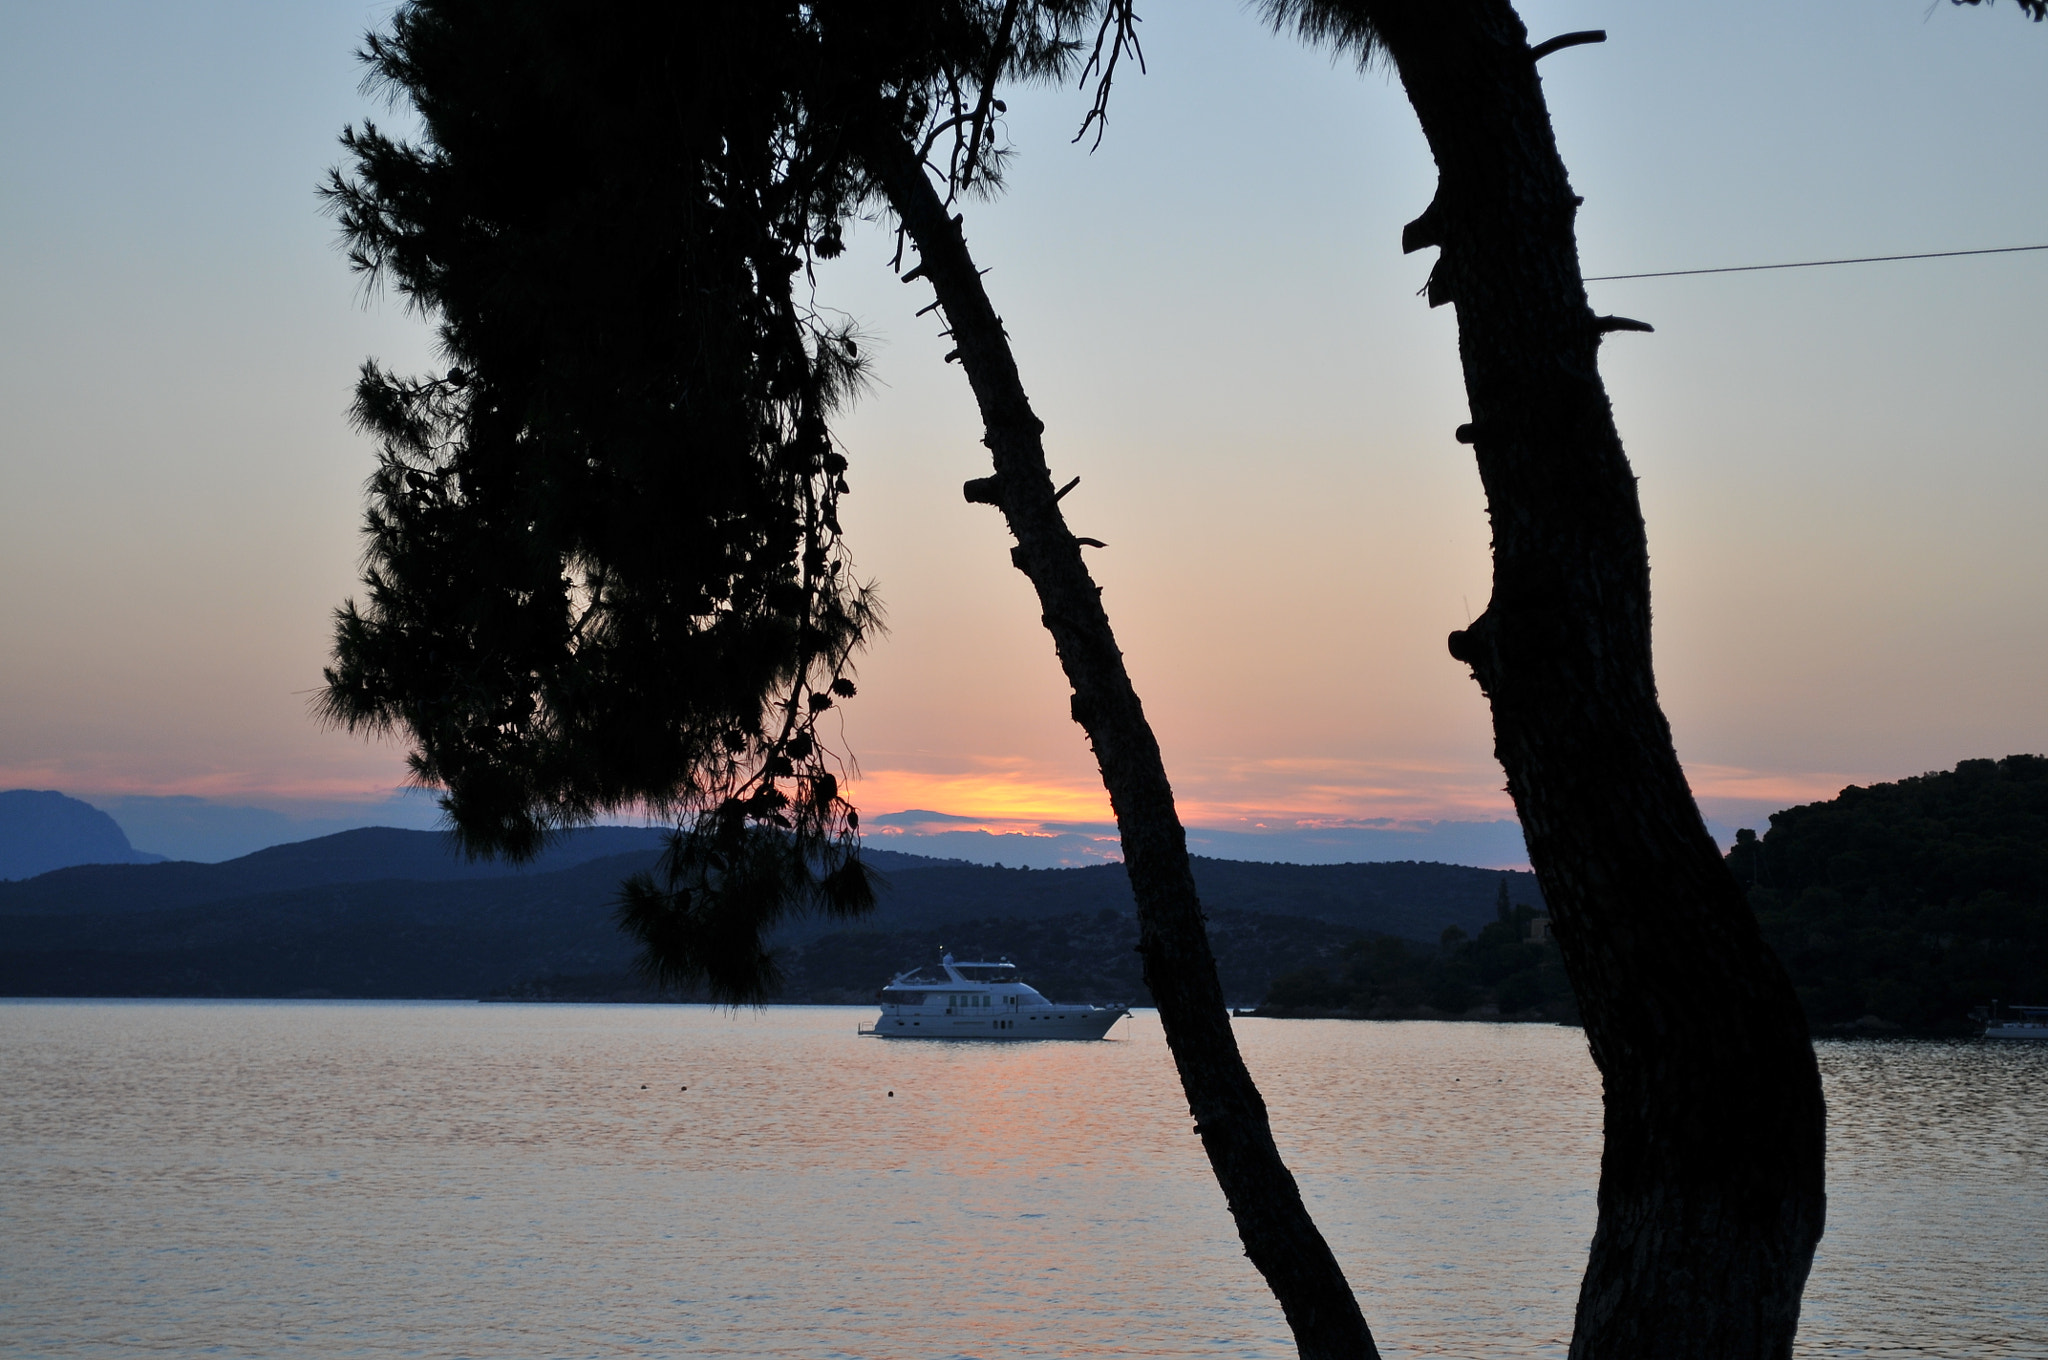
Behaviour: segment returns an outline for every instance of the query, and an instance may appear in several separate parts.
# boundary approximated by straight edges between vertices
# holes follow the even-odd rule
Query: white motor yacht
[[[2048,1041],[2048,1006],[2028,1006],[2015,1005],[2004,1008],[2019,1014],[2002,1019],[1989,1019],[1984,1035],[1988,1039],[2004,1039]]]
[[[863,1036],[891,1038],[997,1040],[1100,1039],[1130,1010],[1130,1006],[1061,1005],[1050,1001],[1023,981],[1016,966],[1006,960],[994,962],[959,962],[948,952],[937,965],[901,972],[880,993],[881,1013],[873,1027],[859,1030]]]

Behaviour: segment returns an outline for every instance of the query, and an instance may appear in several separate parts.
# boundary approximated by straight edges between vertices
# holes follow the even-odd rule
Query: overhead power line
[[[2048,244],[2033,245],[1821,260],[1772,264],[1676,270],[1587,277],[1584,282],[1612,281],[1725,273],[1807,268],[1838,265],[2027,252],[2048,250]]]

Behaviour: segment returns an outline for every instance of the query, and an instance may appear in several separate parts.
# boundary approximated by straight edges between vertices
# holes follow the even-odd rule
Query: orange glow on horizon
[[[1088,786],[1024,771],[1021,762],[1006,762],[993,768],[949,774],[904,770],[864,770],[850,792],[857,805],[869,810],[926,810],[1012,826],[1060,822],[1102,823],[1112,819],[1108,797],[1098,781]]]
[[[1313,758],[1192,761],[1175,781],[1177,809],[1185,826],[1215,830],[1315,830],[1359,826],[1410,827],[1438,821],[1490,821],[1512,819],[1515,813],[1498,771],[1420,762],[1368,762]],[[1100,785],[1061,779],[1055,771],[1025,770],[1019,761],[1009,767],[948,774],[906,770],[867,770],[850,793],[870,817],[914,808],[964,820],[932,823],[918,830],[977,830],[1013,834],[1052,834],[1041,829],[1063,823],[1108,824],[1113,818]],[[1696,798],[1789,806],[1833,799],[1846,785],[1884,782],[1885,776],[1831,772],[1766,772],[1729,766],[1701,765],[1686,768]]]
[[[1366,825],[1397,827],[1440,821],[1494,821],[1515,815],[1496,770],[1417,762],[1372,762],[1327,758],[1280,758],[1187,760],[1175,774],[1177,808],[1185,825],[1215,830],[1324,829]],[[1109,827],[1114,818],[1100,782],[1019,758],[985,758],[957,771],[865,768],[847,791],[869,821],[920,809],[951,820],[870,828],[875,835],[974,829],[1003,834],[1052,835],[1059,826]],[[78,797],[190,797],[221,804],[254,805],[306,802],[376,806],[411,791],[385,771],[383,775],[281,776],[273,772],[222,769],[165,778],[56,761],[0,765],[0,788],[57,789]],[[1832,799],[1846,786],[1883,782],[1896,777],[1862,773],[1761,771],[1722,765],[1691,765],[1686,770],[1696,798],[1787,807]]]
[[[1366,762],[1313,758],[1195,761],[1175,779],[1177,809],[1185,825],[1218,829],[1256,829],[1266,823],[1307,829],[1366,824],[1407,824],[1444,820],[1497,820],[1514,815],[1496,774],[1420,763]],[[1062,824],[1107,825],[1113,818],[1101,784],[1017,761],[989,761],[972,770],[949,772],[866,768],[848,793],[870,817],[896,815],[896,810],[922,810],[968,821],[933,823],[931,829],[980,830],[1031,834],[1034,828]]]

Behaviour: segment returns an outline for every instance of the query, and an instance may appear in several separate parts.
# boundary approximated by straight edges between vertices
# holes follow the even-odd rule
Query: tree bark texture
[[[1637,492],[1596,364],[1603,334],[1644,326],[1593,315],[1585,296],[1574,235],[1575,206],[1523,25],[1508,0],[1344,0],[1371,23],[1393,58],[1440,169],[1438,196],[1405,236],[1403,247],[1440,246],[1429,299],[1455,304],[1472,422],[1457,434],[1474,446],[1493,528],[1493,594],[1478,621],[1450,638],[1451,655],[1469,665],[1491,704],[1497,747],[1604,1084],[1605,1131],[1596,1232],[1575,1318],[1573,1360],[1790,1357],[1805,1278],[1824,1223],[1824,1104],[1808,1032],[1795,994],[1698,814],[1654,689],[1647,545]]]
[[[1304,1360],[1360,1360],[1378,1355],[1359,1306],[1333,1254],[1309,1215],[1273,1140],[1267,1110],[1235,1044],[1163,758],[1125,667],[1096,586],[1058,504],[1042,442],[1043,425],[1030,408],[1005,331],[982,285],[962,233],[911,147],[895,138],[869,147],[865,159],[921,256],[915,272],[931,281],[980,409],[995,475],[967,484],[968,499],[998,505],[1017,541],[1011,558],[1034,586],[1072,693],[1072,713],[1090,739],[1114,811],[1137,908],[1144,978],[1154,998],[1196,1127],[1248,1255],[1278,1298]]]

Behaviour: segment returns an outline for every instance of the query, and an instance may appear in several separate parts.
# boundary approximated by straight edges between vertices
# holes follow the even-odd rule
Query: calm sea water
[[[0,1349],[10,1356],[857,1357],[867,1360],[1089,1356],[1291,1357],[1284,1321],[1240,1251],[1180,1099],[1155,1017],[1140,1015],[1097,1044],[928,1045],[857,1039],[858,1009],[793,1007],[734,1017],[702,1008],[435,1004],[0,1003]],[[1598,1084],[1578,1031],[1540,1026],[1246,1021],[1238,1029],[1287,1153],[1389,1356],[1561,1357],[1591,1225],[1598,1150]],[[2048,1053],[2020,1046],[1860,1042],[1822,1046],[1832,1120],[1830,1226],[1807,1298],[1802,1356],[2048,1357]]]

